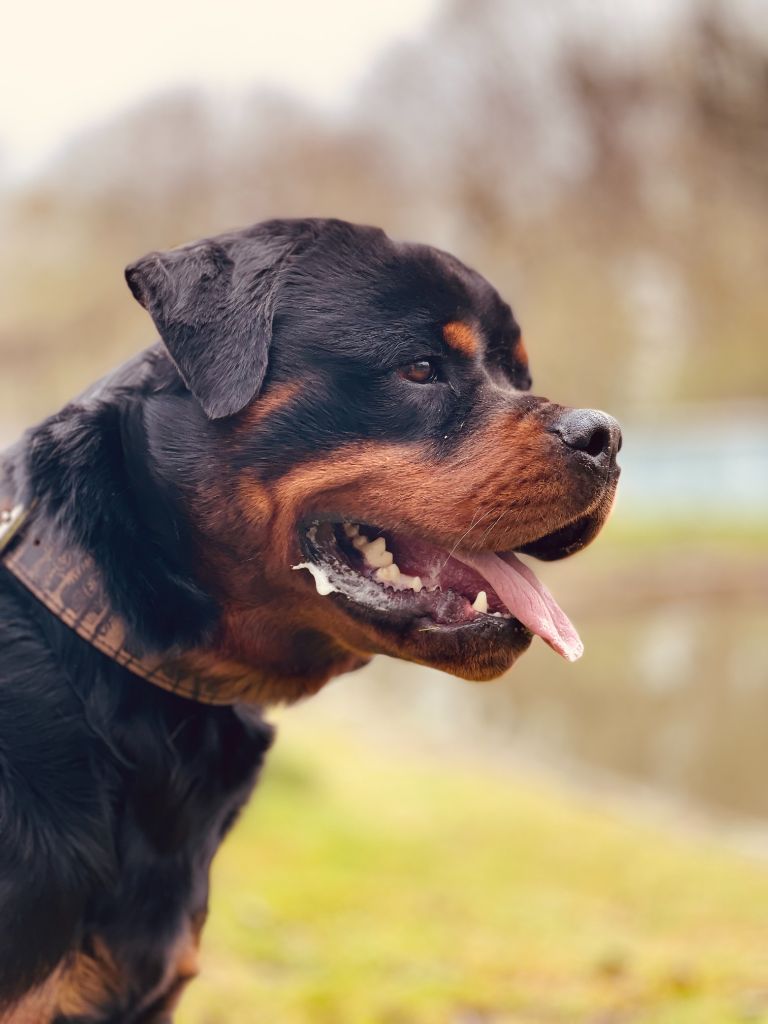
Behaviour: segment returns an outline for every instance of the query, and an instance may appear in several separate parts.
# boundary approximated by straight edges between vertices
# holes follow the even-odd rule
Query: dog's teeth
[[[386,550],[386,542],[383,537],[379,537],[360,549],[368,566],[375,568],[383,568],[393,563],[393,554]]]
[[[385,551],[380,554],[371,553],[369,549],[365,549],[363,553],[366,562],[370,567],[377,568],[387,567],[393,564],[394,557],[391,552]]]
[[[391,584],[398,590],[410,589],[417,593],[421,591],[423,587],[423,583],[420,577],[416,576],[411,576],[402,573],[397,565],[393,563],[386,566],[378,568],[374,574],[374,579],[383,584]]]
[[[367,546],[369,542],[367,537],[360,533],[352,538],[352,544],[356,549],[360,550]]]
[[[397,565],[392,563],[384,567],[378,568],[374,574],[374,578],[381,583],[398,583],[401,579],[401,574]]]
[[[399,582],[402,589],[411,589],[418,594],[423,588],[423,583],[420,577],[416,576],[409,576],[404,574],[400,574]]]
[[[347,537],[351,539],[359,535],[359,525],[350,523],[346,523],[342,526]]]
[[[386,567],[392,564],[394,560],[393,554],[386,549],[386,543],[384,538],[380,537],[370,543],[365,547],[361,549],[365,560],[368,565],[373,568],[381,568]]]
[[[472,608],[479,613],[488,613],[488,604],[487,593],[484,591],[479,591],[472,605]]]

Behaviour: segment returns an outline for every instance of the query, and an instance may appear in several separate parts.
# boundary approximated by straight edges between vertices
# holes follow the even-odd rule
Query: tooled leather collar
[[[143,653],[131,639],[125,623],[112,609],[98,566],[86,553],[68,543],[54,522],[36,508],[34,500],[26,495],[19,468],[19,448],[0,455],[0,564],[11,572],[44,606],[88,643],[137,676],[165,690],[196,701],[213,705],[226,705],[253,700],[261,682],[253,669],[220,657],[212,650],[199,649],[181,653]]]

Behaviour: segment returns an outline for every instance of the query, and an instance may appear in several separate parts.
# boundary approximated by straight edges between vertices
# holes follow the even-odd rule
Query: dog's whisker
[[[475,523],[474,514],[469,526],[454,544],[450,550],[441,568],[441,572],[443,570],[455,552],[460,546],[462,541],[471,533],[473,529],[481,523],[484,518],[491,514],[492,510],[486,510]]]
[[[494,522],[490,526],[486,528],[481,536],[480,541],[481,545],[485,541],[486,537],[497,527],[501,520],[511,512],[511,509],[504,509],[499,514]]]

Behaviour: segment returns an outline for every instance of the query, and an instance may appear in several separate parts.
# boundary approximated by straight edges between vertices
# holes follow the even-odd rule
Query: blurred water
[[[753,403],[699,406],[678,411],[674,418],[663,417],[655,423],[646,421],[637,425],[625,425],[623,450],[620,457],[623,473],[616,513],[636,517],[664,518],[669,515],[713,516],[735,522],[763,517],[768,523],[768,405],[767,401],[763,407]]]
[[[678,597],[661,579],[657,588],[648,585],[646,566],[624,564],[614,573],[610,557],[603,562],[591,601],[579,602],[577,592],[592,578],[585,561],[568,588],[556,586],[558,596],[577,623],[587,651],[579,663],[567,666],[538,640],[505,679],[491,684],[468,684],[432,671],[381,658],[360,674],[338,681],[320,698],[338,714],[351,716],[356,728],[371,728],[371,721],[386,721],[390,728],[407,727],[410,740],[418,745],[435,739],[448,751],[519,759],[589,786],[625,781],[637,793],[678,801],[720,818],[768,820],[768,652],[768,557],[763,556],[747,587],[738,580],[743,565],[731,566],[731,583]],[[652,569],[668,579],[687,569],[666,553]],[[633,597],[632,584],[643,576],[645,582]],[[612,573],[616,588],[606,585]]]

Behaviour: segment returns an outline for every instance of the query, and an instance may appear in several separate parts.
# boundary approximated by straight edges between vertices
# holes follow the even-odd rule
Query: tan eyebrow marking
[[[237,430],[254,428],[260,426],[276,412],[288,405],[302,390],[298,382],[291,382],[279,385],[265,395],[257,397],[242,413],[236,426]]]
[[[479,339],[473,327],[463,321],[451,321],[443,326],[443,335],[446,342],[450,347],[470,358],[475,356],[479,349]]]

